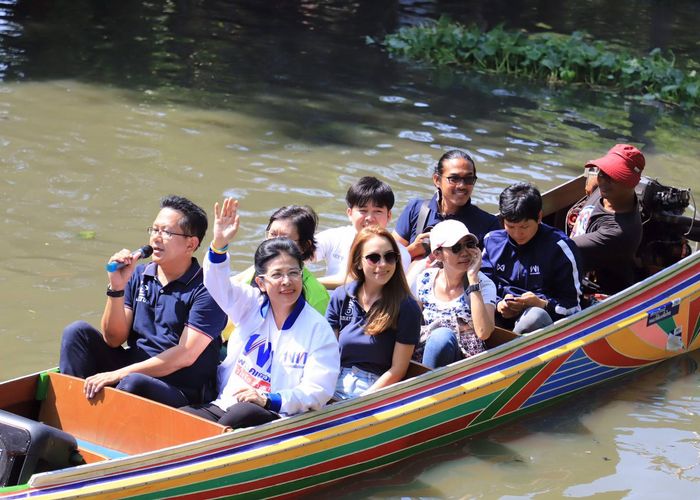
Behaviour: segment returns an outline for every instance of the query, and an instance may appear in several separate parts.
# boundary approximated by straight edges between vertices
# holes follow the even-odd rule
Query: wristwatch
[[[466,290],[467,294],[471,294],[473,292],[480,292],[481,290],[480,283],[476,283],[478,284],[469,285]]]
[[[125,292],[124,290],[113,290],[109,284],[106,291],[106,295],[109,297],[117,298],[122,297],[124,296]]]
[[[264,409],[269,411],[270,410],[271,402],[269,395],[270,394],[264,394],[265,399],[265,403],[263,407]]]

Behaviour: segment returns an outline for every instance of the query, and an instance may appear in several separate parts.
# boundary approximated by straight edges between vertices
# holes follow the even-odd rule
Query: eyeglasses
[[[285,273],[276,271],[270,274],[263,274],[257,275],[262,278],[266,278],[273,282],[280,282],[287,278],[291,281],[299,280],[302,276],[302,269],[292,269]]]
[[[286,238],[291,240],[298,244],[299,244],[299,240],[290,238],[288,235],[279,233],[272,233],[268,232],[267,239],[282,238]]]
[[[378,253],[373,253],[363,256],[367,261],[374,265],[378,265],[382,259],[383,259],[386,264],[391,265],[395,264],[398,259],[398,255],[395,251],[390,251],[382,255]]]
[[[457,254],[461,252],[464,248],[471,249],[473,249],[477,247],[477,243],[472,240],[468,240],[470,241],[463,242],[459,242],[450,247],[446,247],[444,248],[449,248],[450,250],[453,254]]]
[[[450,185],[462,185],[460,184],[469,185],[474,185],[477,180],[477,175],[469,176],[463,176],[451,175],[446,178]]]
[[[178,233],[170,231],[163,229],[159,229],[151,227],[146,228],[147,232],[150,236],[159,235],[164,239],[169,240],[174,236],[193,237],[193,235],[186,234],[182,233]]]

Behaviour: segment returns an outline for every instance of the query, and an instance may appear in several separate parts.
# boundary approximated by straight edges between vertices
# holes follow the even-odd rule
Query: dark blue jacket
[[[524,245],[519,245],[509,237],[505,230],[493,231],[487,234],[484,240],[483,261],[481,271],[495,283],[499,301],[507,294],[518,296],[529,290],[549,302],[546,310],[554,320],[580,311],[581,283],[582,271],[577,247],[564,233],[548,225],[541,223],[535,236]]]

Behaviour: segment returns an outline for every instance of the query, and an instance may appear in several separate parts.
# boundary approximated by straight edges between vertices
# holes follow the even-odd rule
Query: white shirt
[[[326,276],[345,275],[347,268],[347,261],[350,250],[356,234],[354,226],[342,226],[344,227],[331,228],[320,232],[315,235],[317,246],[315,257],[315,262],[325,261],[327,267]],[[401,256],[402,267],[406,273],[411,262],[411,258],[407,249],[402,244],[397,243]]]

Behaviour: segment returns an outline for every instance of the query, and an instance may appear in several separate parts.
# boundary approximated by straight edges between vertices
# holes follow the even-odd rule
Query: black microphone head
[[[139,258],[147,258],[151,256],[153,252],[153,247],[149,245],[145,245],[140,249],[141,253],[141,257]]]

